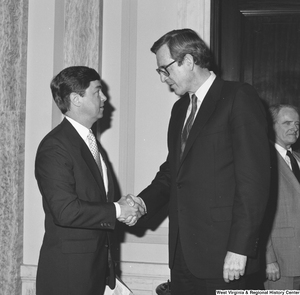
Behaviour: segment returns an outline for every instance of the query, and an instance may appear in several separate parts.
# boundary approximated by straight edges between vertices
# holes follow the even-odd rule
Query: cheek
[[[98,107],[100,104],[100,99],[94,98],[96,99],[93,99],[92,103],[94,107]]]

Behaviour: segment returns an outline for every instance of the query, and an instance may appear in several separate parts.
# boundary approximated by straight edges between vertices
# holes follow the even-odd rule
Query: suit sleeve
[[[233,152],[233,157],[235,173],[236,185],[233,208],[233,216],[228,245],[228,250],[233,252],[250,256],[254,256],[257,250],[260,227],[264,214],[266,205],[268,200],[269,190],[270,167],[269,158],[269,146],[267,132],[267,123],[264,109],[261,102],[254,89],[250,85],[244,84],[236,91],[230,117],[230,126],[232,138]]]
[[[168,158],[161,166],[154,179],[149,186],[142,191],[139,195],[142,198],[146,205],[147,211],[147,217],[144,219],[147,219],[154,215],[159,209],[169,201],[170,195],[170,170]]]
[[[271,237],[268,241],[266,251],[266,262],[267,264],[277,262],[276,254],[275,253],[272,242],[272,241]]]
[[[35,174],[40,191],[43,197],[43,206],[46,214],[51,215],[55,224],[64,227],[70,227],[91,229],[114,228],[116,213],[114,203],[109,203],[101,202],[100,195],[100,191],[92,177],[88,173],[88,168],[83,159],[78,159],[71,155],[70,148],[68,148],[58,140],[54,138],[48,138],[41,143],[37,153],[35,165]]]

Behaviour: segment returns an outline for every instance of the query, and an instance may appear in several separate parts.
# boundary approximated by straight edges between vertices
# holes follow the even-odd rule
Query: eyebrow
[[[173,61],[165,65],[160,66],[157,68],[163,68],[164,69],[169,66],[173,63]],[[175,60],[174,62],[176,62]]]
[[[285,124],[283,123],[289,123],[294,122],[295,124],[299,124],[299,121],[287,120],[286,120],[281,123]]]
[[[161,65],[163,66],[159,66],[158,69],[164,68],[168,65]]]

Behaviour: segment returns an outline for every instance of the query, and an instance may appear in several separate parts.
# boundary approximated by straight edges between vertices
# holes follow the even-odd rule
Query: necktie
[[[95,137],[91,129],[90,128],[87,138],[88,138],[89,146],[91,152],[97,164],[100,171],[101,175],[103,175],[100,157],[99,152],[96,141]]]
[[[290,159],[291,164],[292,168],[292,170],[298,181],[300,182],[300,174],[299,167],[297,161],[294,157],[292,153],[288,150],[287,153],[287,155]]]
[[[191,112],[189,116],[186,121],[186,122],[182,131],[181,140],[181,155],[182,155],[185,148],[186,142],[193,124],[194,119],[197,108],[197,97],[194,93],[191,98],[192,102],[192,107]]]

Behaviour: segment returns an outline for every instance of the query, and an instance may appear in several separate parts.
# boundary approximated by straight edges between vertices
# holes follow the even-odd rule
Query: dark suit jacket
[[[298,181],[285,161],[273,146],[272,149],[272,169],[273,170],[271,181],[271,187],[270,202],[274,211],[275,218],[272,221],[272,228],[267,246],[266,257],[266,263],[276,262],[279,264],[281,276],[300,276],[300,186]],[[294,155],[299,161],[300,157],[299,153],[293,152]]]
[[[35,166],[35,173],[39,188],[43,198],[43,206],[45,213],[45,233],[39,259],[37,275],[37,295],[64,295],[68,294],[77,295],[88,295],[102,294],[105,287],[106,275],[108,270],[109,232],[114,229],[116,220],[115,206],[112,202],[114,193],[112,178],[108,161],[103,151],[101,152],[108,167],[109,189],[107,200],[103,182],[98,168],[89,149],[86,144],[68,120],[64,119],[61,124],[51,131],[41,142],[37,151]]]
[[[252,257],[256,256],[256,251],[260,226],[268,196],[269,182],[269,151],[265,113],[263,106],[255,91],[250,85],[224,81],[216,78],[203,101],[191,130],[182,159],[180,161],[180,136],[190,99],[187,94],[178,100],[173,107],[168,130],[168,156],[166,162],[161,165],[160,169],[152,183],[139,195],[144,200],[149,215],[153,214],[164,204],[169,202],[169,258],[170,268],[173,268],[173,260],[178,236],[180,240],[185,260],[190,271],[196,276],[202,278],[222,278],[224,260],[227,250]],[[258,265],[253,266],[249,260],[247,270],[249,274],[258,268]]]

